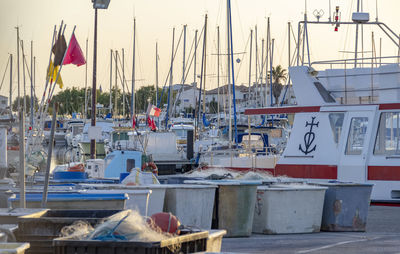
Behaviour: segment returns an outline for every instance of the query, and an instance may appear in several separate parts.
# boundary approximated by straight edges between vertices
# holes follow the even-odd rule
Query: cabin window
[[[127,159],[126,164],[127,162],[126,171],[129,172],[130,172],[135,169],[135,159]]]
[[[380,119],[374,151],[374,154],[379,155],[400,155],[400,112],[387,112],[381,114]]]
[[[351,119],[351,123],[347,142],[346,150],[346,154],[349,155],[360,155],[362,152],[364,146],[364,142],[367,130],[368,121],[368,117],[354,117]]]
[[[337,145],[339,141],[339,140],[342,130],[344,117],[344,113],[330,113],[329,115],[329,119],[331,127],[333,133],[334,141]]]

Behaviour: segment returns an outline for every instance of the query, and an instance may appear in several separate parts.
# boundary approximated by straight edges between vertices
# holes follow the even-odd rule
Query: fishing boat
[[[400,202],[400,77],[400,64],[386,64],[376,68],[354,68],[347,72],[343,69],[337,69],[332,76],[332,69],[318,73],[312,67],[302,66],[290,67],[290,74],[294,84],[294,89],[298,103],[295,107],[252,109],[247,109],[245,115],[288,113],[295,114],[294,123],[287,146],[274,168],[266,169],[272,174],[278,176],[285,176],[315,180],[341,181],[374,184],[372,198],[376,203],[389,202]],[[346,101],[351,102],[367,100],[369,98],[372,103],[360,104],[341,104],[336,101]],[[340,92],[330,92],[331,87],[343,86],[346,82],[348,87]],[[366,92],[365,86],[374,87]]]

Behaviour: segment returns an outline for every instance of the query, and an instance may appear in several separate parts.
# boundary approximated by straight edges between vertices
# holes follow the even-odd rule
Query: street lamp
[[[94,10],[95,9],[107,9],[110,2],[110,0],[92,0]]]
[[[92,0],[93,6],[95,10],[94,32],[94,37],[93,70],[93,75],[92,92],[91,123],[92,128],[96,126],[96,84],[97,62],[97,9],[107,9],[110,2],[110,0]],[[91,139],[90,148],[91,159],[95,159],[96,155],[96,141],[95,139]]]

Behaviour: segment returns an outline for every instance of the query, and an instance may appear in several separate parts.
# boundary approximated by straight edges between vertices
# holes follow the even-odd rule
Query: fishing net
[[[138,211],[134,210],[126,210],[109,217],[105,221],[98,225],[93,229],[87,222],[78,221],[73,224],[62,229],[62,235],[66,237],[72,237],[76,239],[83,240],[119,241],[134,241],[157,242],[172,237],[172,234],[163,233],[160,228],[153,224],[149,224],[145,218],[140,215]]]
[[[64,237],[70,237],[74,239],[78,239],[82,237],[83,236],[88,234],[94,230],[92,226],[87,222],[86,221],[78,220],[79,221],[75,221],[72,225],[63,227],[61,230],[61,236]]]

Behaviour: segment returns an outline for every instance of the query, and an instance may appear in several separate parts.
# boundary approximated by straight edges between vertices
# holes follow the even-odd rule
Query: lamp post
[[[92,127],[96,126],[96,86],[97,64],[97,10],[100,9],[107,9],[110,2],[110,0],[92,0],[93,6],[95,10],[94,31],[94,43],[93,64],[93,72],[92,95],[91,116],[91,125]],[[90,148],[91,159],[95,159],[96,155],[96,141],[95,139],[91,139]]]

